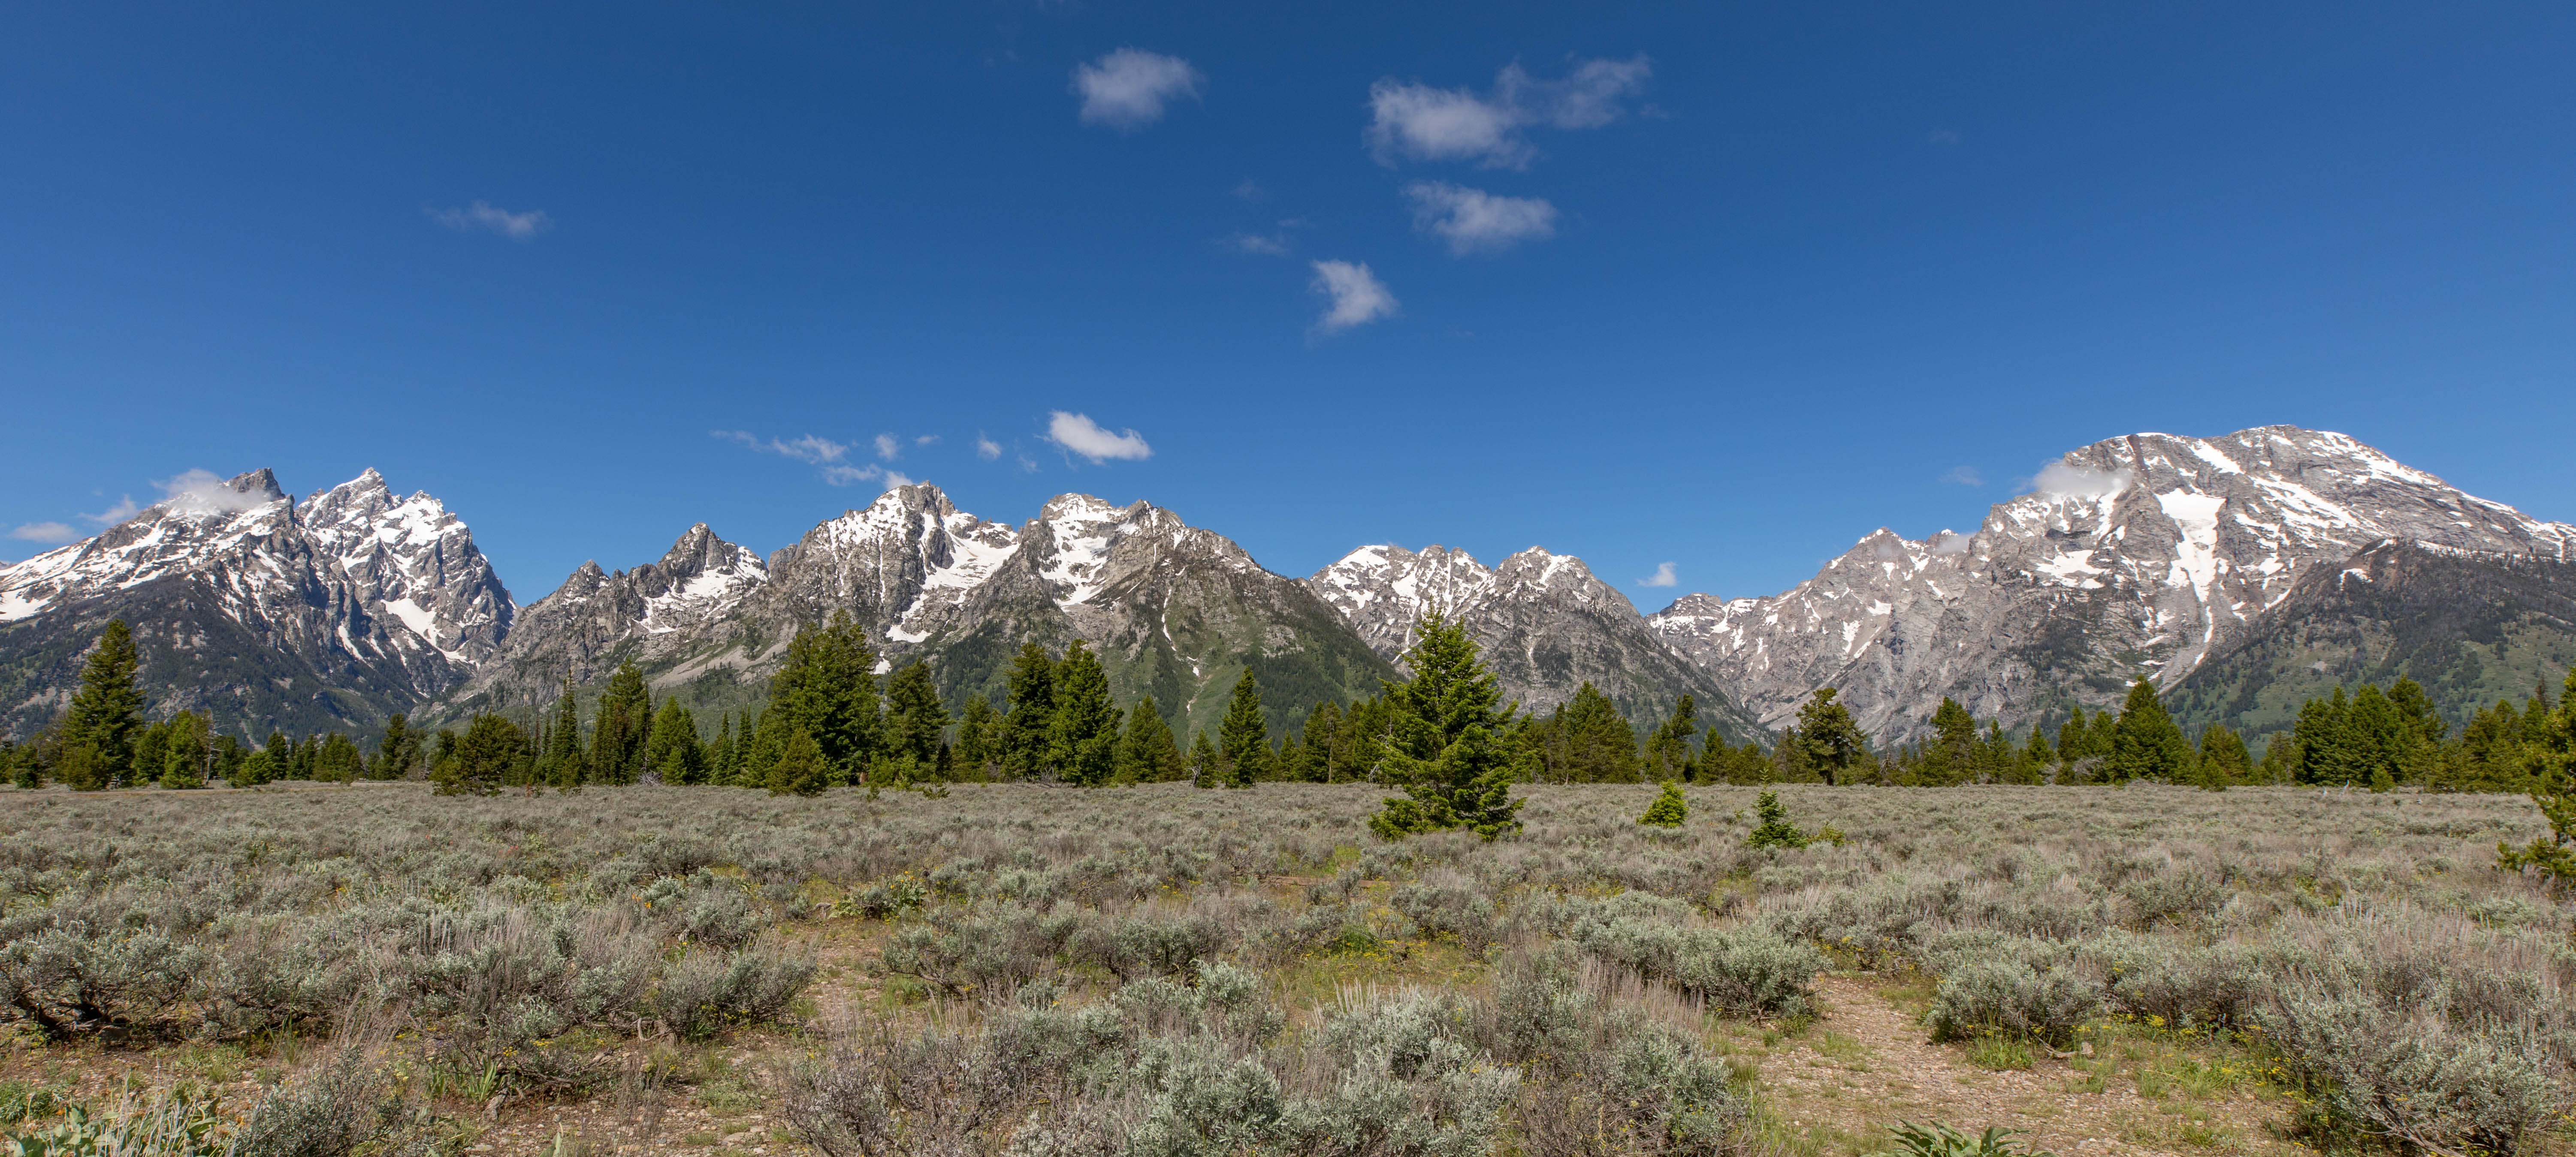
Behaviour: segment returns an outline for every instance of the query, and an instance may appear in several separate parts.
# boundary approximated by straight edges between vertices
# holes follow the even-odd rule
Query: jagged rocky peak
[[[502,582],[472,542],[470,529],[439,500],[422,490],[398,500],[377,470],[369,467],[354,479],[308,496],[299,518],[319,550],[334,557],[357,587],[360,600],[387,613],[452,660],[475,664],[497,652],[517,609]]]
[[[1113,585],[1177,559],[1211,563],[1238,571],[1259,569],[1247,551],[1224,536],[1189,525],[1175,513],[1142,500],[1121,508],[1092,495],[1067,493],[1051,498],[1022,533],[1033,564],[1060,607],[1090,603]]]

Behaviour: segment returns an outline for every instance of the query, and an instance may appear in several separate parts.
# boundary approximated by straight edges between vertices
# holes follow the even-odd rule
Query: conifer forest
[[[146,1154],[1478,1154],[2567,1153],[2575,1098],[2576,674],[2449,719],[2411,678],[2333,689],[2254,741],[2219,723],[2188,731],[2143,677],[2112,707],[2012,729],[1945,698],[1913,738],[1883,742],[1822,687],[1775,734],[1734,742],[1685,695],[1645,727],[1590,683],[1542,714],[1509,699],[1467,629],[1434,606],[1376,695],[1318,704],[1282,733],[1247,667],[1212,727],[1185,729],[1150,695],[1123,702],[1086,644],[1020,646],[997,693],[948,698],[927,661],[888,664],[846,617],[797,631],[754,708],[697,715],[630,664],[539,709],[243,742],[194,711],[149,717],[126,624],[106,625],[55,722],[0,751],[0,1031],[0,1130],[17,1153]]]

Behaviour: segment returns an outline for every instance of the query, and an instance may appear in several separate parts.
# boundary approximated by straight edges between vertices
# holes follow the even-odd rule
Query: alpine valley
[[[426,493],[399,499],[374,471],[295,501],[265,469],[176,495],[91,538],[0,569],[0,732],[26,736],[60,712],[104,623],[121,617],[134,629],[150,713],[205,709],[225,733],[380,731],[397,711],[434,723],[485,710],[532,717],[568,686],[595,691],[625,661],[704,719],[760,701],[796,630],[849,615],[881,654],[880,671],[922,659],[953,709],[976,694],[1001,699],[1012,656],[1030,640],[1056,651],[1077,637],[1096,650],[1120,703],[1151,695],[1181,735],[1214,727],[1240,674],[1253,672],[1275,733],[1322,703],[1366,697],[1395,675],[1418,614],[1436,602],[1464,621],[1510,697],[1543,714],[1590,682],[1642,729],[1691,696],[1702,721],[1738,742],[1764,738],[1818,687],[1835,686],[1864,729],[1885,740],[1918,736],[1944,696],[2012,729],[2115,703],[2136,674],[2157,682],[2186,723],[2277,731],[2303,697],[2332,686],[2411,675],[2452,719],[2576,661],[2576,528],[2469,495],[2341,434],[2268,426],[2208,439],[2144,433],[2093,443],[2044,470],[2031,493],[1995,505],[1977,530],[1910,540],[1880,529],[1787,593],[1728,600],[1693,593],[1648,616],[1572,557],[1533,547],[1489,567],[1459,550],[1367,545],[1302,580],[1268,571],[1234,541],[1159,507],[1062,494],[1016,526],[959,511],[935,485],[902,485],[765,556],[695,524],[660,559],[613,572],[587,563],[533,605],[516,605],[460,520]]]

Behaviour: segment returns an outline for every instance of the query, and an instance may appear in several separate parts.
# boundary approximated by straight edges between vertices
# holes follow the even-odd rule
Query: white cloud
[[[894,460],[900,452],[901,444],[897,436],[891,433],[881,433],[874,438],[873,443],[877,456],[883,460]]]
[[[480,228],[515,240],[526,241],[550,227],[553,221],[545,212],[537,210],[514,214],[478,199],[467,209],[427,210],[433,220],[449,228],[464,231]]]
[[[203,469],[189,469],[169,479],[154,482],[164,493],[163,503],[184,511],[232,513],[264,505],[271,500],[265,494],[247,494],[233,490],[223,478]]]
[[[975,451],[978,458],[987,461],[999,460],[1003,449],[999,443],[979,433],[975,443]]]
[[[2029,482],[2035,491],[2062,497],[2096,498],[2114,495],[2125,489],[2133,479],[2133,473],[2126,468],[2105,472],[2060,461],[2045,464]]]
[[[1328,260],[1312,262],[1315,275],[1310,288],[1330,298],[1330,305],[1317,322],[1318,330],[1328,333],[1341,331],[1397,314],[1400,306],[1389,290],[1376,278],[1366,264]]]
[[[121,495],[119,502],[113,505],[107,510],[97,514],[81,514],[80,517],[103,526],[111,525],[125,521],[139,512],[139,508],[130,495]]]
[[[1146,441],[1133,428],[1114,434],[1083,414],[1052,410],[1046,439],[1058,446],[1097,463],[1110,459],[1141,460],[1150,457],[1152,452]]]
[[[1249,234],[1237,234],[1227,239],[1226,245],[1237,252],[1254,255],[1285,256],[1291,251],[1284,237]]]
[[[1524,168],[1538,153],[1521,131],[1535,124],[1570,130],[1604,126],[1624,116],[1623,99],[1640,91],[1652,70],[1644,55],[1626,61],[1592,60],[1579,62],[1563,80],[1536,80],[1516,63],[1503,68],[1490,95],[1382,78],[1369,89],[1372,121],[1365,138],[1376,160],[1391,166],[1401,159],[1430,161],[1473,160],[1484,168]]]
[[[1667,561],[1659,564],[1654,574],[1637,582],[1640,586],[1661,588],[1677,586],[1677,580],[1674,562]]]
[[[904,474],[875,464],[859,466],[837,464],[823,468],[822,476],[827,483],[837,486],[845,486],[864,481],[876,482],[885,490],[913,484],[915,480]]]
[[[22,524],[8,533],[11,538],[47,544],[60,544],[72,542],[82,537],[72,526],[59,522],[47,521]]]
[[[1453,255],[1502,251],[1522,241],[1553,237],[1557,210],[1545,199],[1504,197],[1444,182],[1424,181],[1406,185],[1402,192],[1415,203],[1416,227],[1445,239]]]
[[[1930,546],[1930,554],[1937,556],[1955,555],[1966,552],[1972,544],[1973,540],[1972,536],[1960,534],[1952,530],[1944,529],[1933,536]]]
[[[940,436],[935,434],[917,436],[913,439],[915,446],[926,446],[934,444],[940,440]]]
[[[1181,96],[1196,98],[1205,80],[1204,74],[1181,58],[1130,48],[1119,49],[1073,69],[1073,90],[1083,97],[1080,118],[1085,124],[1103,124],[1124,130],[1139,128],[1162,118],[1167,102]]]
[[[1962,465],[1953,468],[1942,475],[1940,481],[1947,483],[1973,487],[1981,487],[1985,484],[1980,471],[1972,466]]]
[[[1239,199],[1249,202],[1265,199],[1269,193],[1256,181],[1248,177],[1231,191],[1232,195]]]
[[[826,465],[839,462],[846,457],[850,446],[808,434],[790,440],[770,439],[764,442],[747,431],[711,431],[711,436],[736,443],[757,452],[775,454],[797,461],[815,465]]]

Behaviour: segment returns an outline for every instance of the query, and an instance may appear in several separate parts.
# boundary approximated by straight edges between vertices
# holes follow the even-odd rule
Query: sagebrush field
[[[782,798],[728,789],[635,787],[461,798],[394,783],[240,790],[0,793],[0,974],[13,1036],[0,1082],[0,1130],[33,1137],[156,1133],[119,1153],[1370,1154],[1868,1153],[1900,1147],[1899,1121],[2026,1129],[2012,1144],[2059,1152],[2564,1152],[2576,1049],[2569,906],[2529,878],[2496,870],[2497,847],[2547,830],[2525,797],[2163,787],[1777,788],[1781,815],[1765,826],[1754,787],[1689,786],[1679,827],[1640,824],[1656,786],[1527,787],[1522,831],[1488,843],[1459,831],[1386,842],[1369,831],[1383,788],[1275,783],[1247,790],[999,785]]]

